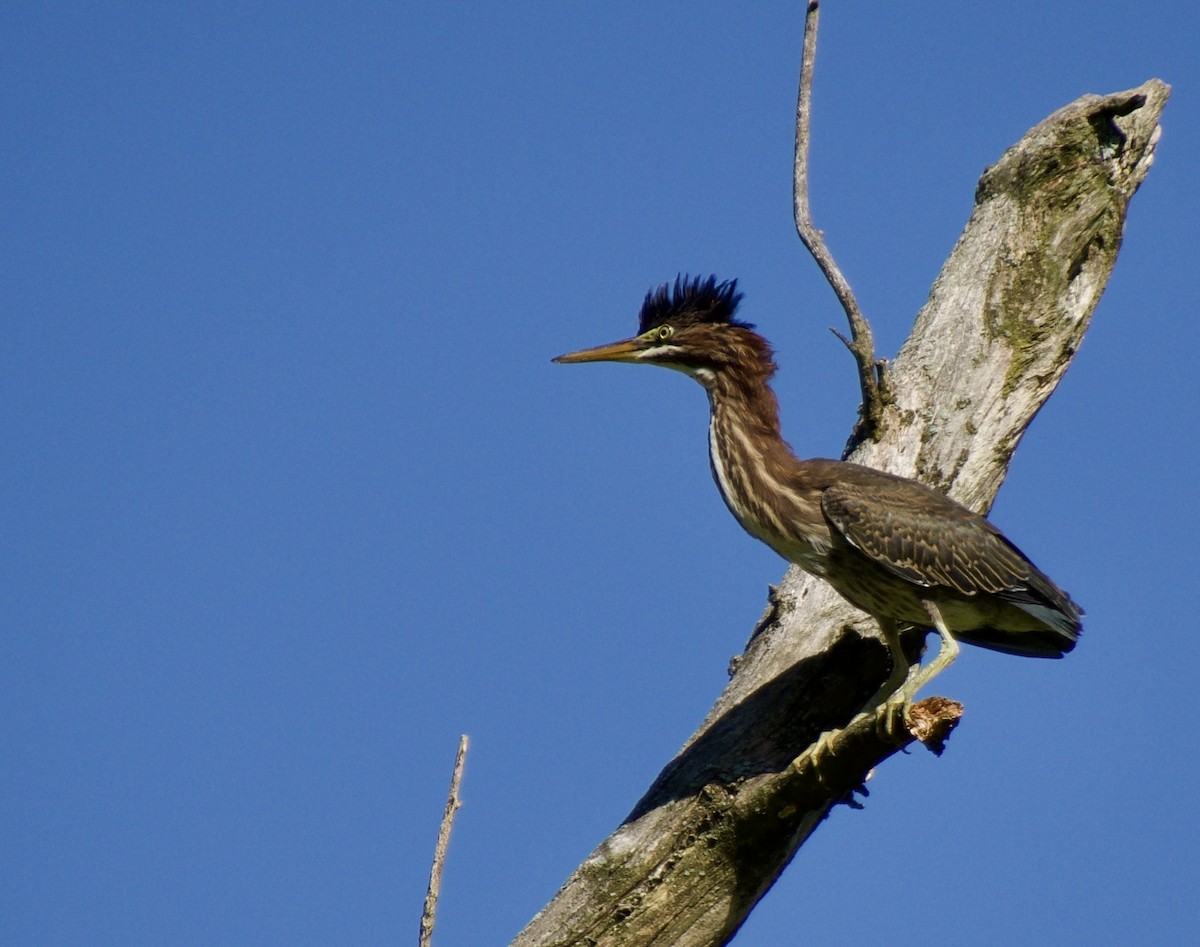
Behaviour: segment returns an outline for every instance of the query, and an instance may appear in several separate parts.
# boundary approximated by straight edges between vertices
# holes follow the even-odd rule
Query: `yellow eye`
[[[668,325],[662,325],[657,329],[656,334],[658,340],[663,341],[670,339],[673,333],[673,328]]]

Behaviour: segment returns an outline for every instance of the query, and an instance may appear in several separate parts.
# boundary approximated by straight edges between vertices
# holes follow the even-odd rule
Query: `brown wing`
[[[989,521],[921,484],[868,470],[859,476],[841,479],[822,493],[822,506],[825,516],[841,535],[870,559],[912,583],[925,587],[942,587],[969,595],[984,593],[1022,593],[1039,584],[1040,578],[1057,591]]]

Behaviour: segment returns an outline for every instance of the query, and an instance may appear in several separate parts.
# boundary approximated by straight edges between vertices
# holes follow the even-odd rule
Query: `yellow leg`
[[[951,664],[958,655],[959,646],[947,627],[940,611],[934,603],[926,601],[923,604],[931,620],[941,639],[938,653],[903,685],[899,694],[900,699],[910,703],[919,690]]]
[[[902,650],[897,623],[891,619],[877,618],[881,634],[891,653],[892,670],[888,680],[879,689],[866,705],[863,712],[870,713],[899,692],[909,676],[910,666]]]
[[[912,673],[920,670],[919,665],[911,668],[902,648],[897,624],[893,619],[877,618],[881,634],[891,653],[892,669],[888,679],[875,693],[850,723],[854,722],[865,716],[875,715],[883,704],[903,704],[907,701],[904,695],[905,684]],[[905,733],[896,727],[904,728],[905,715],[889,712],[880,717],[878,724],[880,734],[899,742]],[[827,751],[826,738],[831,734],[823,734],[818,750]]]

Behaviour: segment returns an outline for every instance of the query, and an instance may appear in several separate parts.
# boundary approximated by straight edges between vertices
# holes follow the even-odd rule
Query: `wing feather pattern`
[[[852,545],[876,563],[909,582],[926,588],[951,590],[967,596],[994,594],[1034,615],[1073,640],[1079,632],[1081,610],[1014,545],[987,520],[937,492],[918,483],[869,470],[858,477],[842,477],[822,492],[822,509],[830,524]]]
[[[909,581],[925,587],[941,586],[968,595],[1028,588],[1033,568],[1026,558],[985,519],[933,491],[911,482],[886,480],[866,488],[856,483],[839,483],[823,491],[822,506],[826,517],[851,544],[877,563]]]

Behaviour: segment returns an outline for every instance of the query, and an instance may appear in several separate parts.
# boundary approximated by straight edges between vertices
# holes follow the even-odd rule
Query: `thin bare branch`
[[[883,361],[876,361],[871,328],[859,306],[852,290],[825,243],[822,233],[813,225],[809,196],[809,149],[811,137],[812,88],[819,18],[819,0],[809,0],[806,13],[796,116],[793,201],[795,225],[799,236],[833,289],[846,314],[851,334],[849,342],[842,337],[857,362],[862,400],[859,417],[846,448],[846,455],[861,441],[877,437],[880,432],[887,395]]]
[[[429,947],[434,927],[437,903],[440,893],[442,874],[451,831],[455,816],[461,805],[459,791],[465,759],[469,744],[468,735],[463,734],[460,738],[447,799],[437,838],[429,883],[420,924],[419,947]]]

